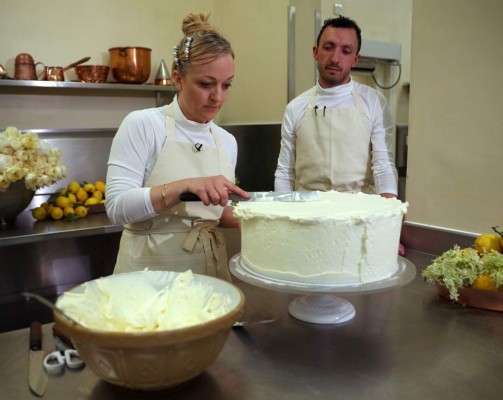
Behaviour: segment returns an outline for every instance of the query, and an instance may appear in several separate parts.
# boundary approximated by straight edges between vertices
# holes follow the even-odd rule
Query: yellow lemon
[[[83,188],[84,190],[89,193],[93,193],[96,189],[95,185],[91,183],[88,183],[83,186]]]
[[[85,206],[89,206],[94,205],[99,203],[99,200],[93,197],[89,197],[85,202],[84,204]]]
[[[488,274],[483,274],[476,278],[472,285],[473,288],[482,290],[493,291],[497,291],[497,288]]]
[[[98,202],[102,200],[103,198],[103,193],[101,191],[97,190],[92,193],[91,197],[96,199],[97,201],[98,199]]]
[[[70,199],[68,197],[62,196],[58,196],[55,201],[55,205],[63,209],[71,205]]]
[[[47,212],[45,208],[41,207],[37,207],[33,209],[32,210],[32,215],[35,219],[40,221],[45,220],[47,216]]]
[[[70,200],[70,204],[72,205],[77,202],[77,198],[76,198],[75,194],[71,193],[67,193],[69,194],[67,195],[69,200]]]
[[[50,207],[50,206],[48,202],[44,202],[39,206],[43,208],[44,208],[47,213],[48,211]]]
[[[61,219],[63,216],[63,209],[59,207],[56,206],[52,208],[50,214],[52,219],[57,220]]]
[[[65,217],[69,215],[70,214],[75,214],[75,211],[73,207],[69,206],[64,208],[63,213]]]
[[[96,181],[95,184],[96,190],[100,191],[103,195],[105,192],[106,185],[105,182],[101,181]]]
[[[77,201],[80,202],[84,202],[88,199],[89,195],[87,191],[82,188],[79,188],[75,195],[76,195]]]
[[[59,194],[64,196],[65,195],[66,195],[68,191],[67,188],[62,189],[59,193]]]
[[[85,206],[79,206],[75,208],[75,215],[79,216],[79,217],[83,218],[87,216],[88,210]]]
[[[500,238],[495,234],[482,234],[476,238],[475,243],[475,248],[481,255],[484,251],[488,252],[491,250],[495,250],[501,252],[502,248],[501,247]]]
[[[80,186],[79,182],[75,181],[71,181],[67,186],[68,192],[73,193],[75,194],[78,190],[80,187]]]

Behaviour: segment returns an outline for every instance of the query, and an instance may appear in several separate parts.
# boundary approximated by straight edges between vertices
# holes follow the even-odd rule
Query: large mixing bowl
[[[110,65],[114,79],[118,82],[122,83],[139,84],[145,83],[149,79],[151,72],[151,49],[144,47],[115,47],[109,49],[110,59]]]
[[[54,314],[56,326],[65,335],[69,337],[88,367],[97,375],[104,380],[119,386],[150,391],[170,388],[196,377],[208,368],[220,353],[228,337],[231,328],[241,315],[244,304],[244,296],[240,289],[228,282],[212,277],[194,274],[194,282],[208,283],[213,287],[213,292],[228,295],[231,300],[226,314],[211,321],[184,328],[156,332],[136,333],[113,332],[92,330],[75,324],[58,312]],[[141,281],[147,273],[159,273],[162,277],[162,271],[141,271],[114,275],[100,279],[115,279],[134,274],[135,282]],[[75,293],[83,293],[85,283],[70,290]],[[98,279],[86,283],[95,289]],[[158,287],[162,286],[161,278]]]

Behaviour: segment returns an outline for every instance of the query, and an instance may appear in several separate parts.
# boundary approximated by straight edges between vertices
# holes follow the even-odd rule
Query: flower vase
[[[11,183],[8,189],[0,190],[0,227],[4,227],[14,222],[16,218],[30,203],[34,197],[35,191],[27,188],[23,179],[22,180]]]

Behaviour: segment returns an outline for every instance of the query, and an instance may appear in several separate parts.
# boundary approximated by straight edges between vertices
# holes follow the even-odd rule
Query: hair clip
[[[173,53],[175,65],[177,65],[178,66],[180,61],[179,60],[178,56],[179,50],[179,45],[177,45],[173,47]]]
[[[190,46],[193,38],[190,36],[188,36],[186,40],[184,54],[185,52],[185,60],[188,61],[189,61]]]

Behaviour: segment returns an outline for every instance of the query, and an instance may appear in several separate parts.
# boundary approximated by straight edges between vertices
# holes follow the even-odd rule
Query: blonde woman
[[[208,15],[191,13],[183,21],[182,28],[184,36],[173,50],[172,79],[176,88],[176,95],[172,103],[166,106],[132,112],[123,121],[113,141],[108,164],[106,195],[107,214],[114,223],[125,225],[114,273],[141,270],[145,268],[179,271],[190,269],[194,272],[211,275],[230,280],[224,238],[216,227],[238,227],[240,222],[233,217],[228,198],[230,192],[247,198],[248,194],[234,184],[237,155],[237,144],[234,136],[212,122],[226,100],[234,75],[234,53],[229,42],[208,22]],[[198,195],[202,202],[180,202],[179,197],[182,192],[190,192]]]

